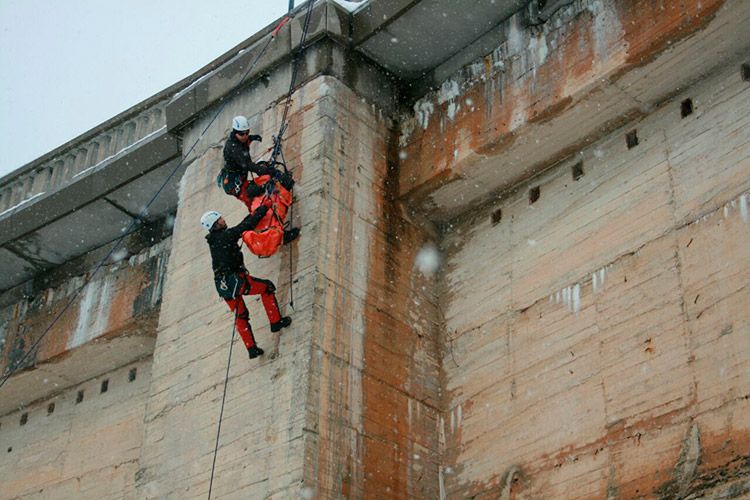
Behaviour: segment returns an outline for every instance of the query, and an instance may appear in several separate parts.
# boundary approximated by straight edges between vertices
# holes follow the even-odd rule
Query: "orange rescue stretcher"
[[[275,254],[283,242],[284,225],[289,208],[292,202],[292,193],[282,186],[280,182],[276,179],[264,195],[255,197],[251,204],[251,212],[255,211],[260,205],[266,205],[269,209],[266,214],[257,225],[255,229],[243,233],[242,238],[248,249],[254,254],[260,257],[269,257]],[[263,175],[255,178],[251,181],[260,186],[266,185],[272,178],[268,175]]]

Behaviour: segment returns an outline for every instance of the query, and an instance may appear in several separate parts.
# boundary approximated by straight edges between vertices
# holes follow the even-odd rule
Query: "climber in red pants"
[[[244,259],[238,242],[241,238],[243,232],[253,229],[268,211],[267,207],[261,206],[235,227],[229,228],[221,214],[214,211],[206,212],[201,218],[201,225],[210,232],[206,237],[210,248],[216,288],[217,292],[226,302],[236,318],[236,326],[252,360],[265,353],[256,343],[249,321],[249,313],[242,295],[261,295],[261,299],[271,327],[271,331],[276,332],[291,324],[291,318],[281,316],[275,294],[275,286],[271,281],[250,276],[244,265]]]

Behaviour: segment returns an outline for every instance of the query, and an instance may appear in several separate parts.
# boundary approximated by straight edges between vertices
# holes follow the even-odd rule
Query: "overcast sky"
[[[20,167],[189,75],[286,13],[289,0],[224,0],[217,2],[202,0],[0,0],[0,177]],[[303,0],[296,0],[295,5],[303,4]]]

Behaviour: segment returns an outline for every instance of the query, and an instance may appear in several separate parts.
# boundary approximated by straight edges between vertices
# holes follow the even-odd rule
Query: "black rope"
[[[277,156],[280,154],[283,137],[288,125],[287,120],[289,110],[291,103],[291,97],[294,90],[299,69],[299,63],[304,53],[306,40],[310,24],[313,6],[315,2],[314,0],[308,0],[308,4],[303,27],[303,31],[299,47],[293,57],[292,70],[292,74],[282,117],[280,128],[278,135],[274,137],[274,149],[272,155],[272,162],[275,162]]]
[[[137,217],[133,219],[130,225],[116,241],[114,245],[103,259],[98,263],[93,272],[75,292],[70,299],[28,351],[17,361],[12,366],[0,382],[0,389],[18,369],[28,357],[38,346],[42,340],[72,304],[81,292],[91,281],[96,275],[104,264],[120,246],[124,239],[145,216],[150,207],[189,156],[210,127],[229,102],[228,98],[222,104],[183,158],[173,169],[151,199],[143,208]],[[239,85],[241,85],[249,75],[283,26],[290,19],[286,16],[273,32],[268,40],[241,79]]]
[[[229,374],[234,341],[234,337],[239,310],[239,305],[236,303],[234,320],[230,342],[230,346],[225,377],[221,407],[218,423],[216,439],[209,485],[208,498],[210,500],[215,471],[216,462],[218,451],[221,427],[223,416],[226,398]]]
[[[289,304],[293,311],[294,309],[293,286],[293,272],[292,268],[293,264],[293,245],[289,245],[289,269],[290,291],[290,302]],[[290,204],[289,223],[289,227],[292,228],[294,206],[293,197],[293,192],[291,192],[292,200]],[[286,169],[286,161],[282,150],[280,150],[282,161]]]

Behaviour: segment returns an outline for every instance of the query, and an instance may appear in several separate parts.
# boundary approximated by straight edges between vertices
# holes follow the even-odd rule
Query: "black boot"
[[[291,242],[296,239],[299,235],[300,233],[300,229],[298,228],[292,228],[292,229],[284,231],[283,238],[283,244],[285,245]]]
[[[286,317],[282,317],[278,322],[271,324],[270,328],[272,332],[277,332],[286,327],[290,325],[292,322],[291,318],[288,316]]]
[[[264,354],[264,353],[263,349],[262,349],[256,345],[257,346],[250,347],[246,350],[248,350],[249,358],[253,359]]]

